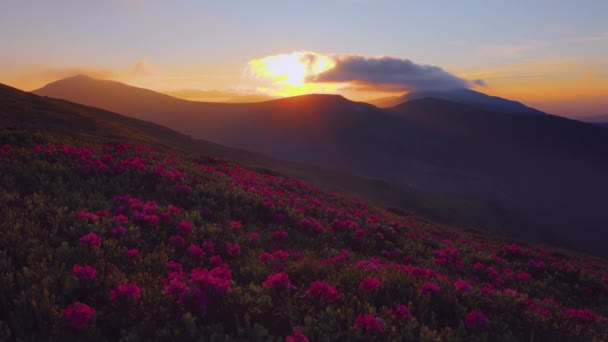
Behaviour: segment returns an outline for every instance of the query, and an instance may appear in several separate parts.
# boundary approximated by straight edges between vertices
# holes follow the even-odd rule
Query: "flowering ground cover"
[[[411,340],[432,341],[602,341],[608,339],[608,263],[604,259],[504,239],[488,233],[438,225],[417,217],[388,212],[355,199],[324,192],[301,181],[267,172],[255,171],[219,159],[122,144],[103,145],[90,138],[86,141],[42,131],[6,128],[0,130],[0,340],[199,340],[337,341]]]

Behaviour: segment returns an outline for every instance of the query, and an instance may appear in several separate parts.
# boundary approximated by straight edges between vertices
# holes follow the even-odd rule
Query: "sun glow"
[[[333,59],[327,56],[312,52],[299,51],[288,54],[273,55],[250,61],[248,67],[250,73],[256,77],[271,80],[274,86],[270,87],[263,87],[258,90],[274,95],[283,96],[289,96],[315,92],[329,92],[337,90],[338,86],[329,84],[313,84],[306,81],[334,67],[335,63]]]

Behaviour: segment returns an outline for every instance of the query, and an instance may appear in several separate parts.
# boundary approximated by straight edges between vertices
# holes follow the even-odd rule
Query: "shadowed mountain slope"
[[[519,233],[509,228],[507,233],[524,238],[541,235],[545,241],[555,239],[568,242],[579,248],[599,253],[606,253],[602,240],[607,234],[608,218],[604,212],[605,195],[608,191],[608,162],[604,151],[608,150],[608,132],[601,128],[556,116],[512,114],[510,110],[488,110],[486,105],[473,105],[433,98],[412,100],[389,109],[380,109],[365,103],[353,102],[336,95],[308,95],[250,104],[234,104],[191,102],[114,82],[75,77],[50,84],[36,93],[101,107],[164,125],[188,135],[282,159],[383,181],[401,187],[415,189],[421,193],[478,203],[497,208],[524,223]]]

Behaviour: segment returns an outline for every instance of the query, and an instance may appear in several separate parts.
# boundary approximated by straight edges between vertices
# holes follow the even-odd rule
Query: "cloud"
[[[333,57],[335,64],[333,68],[318,74],[308,77],[307,81],[315,83],[349,83],[354,89],[365,90],[401,91],[445,89],[463,87],[467,88],[476,85],[485,85],[484,80],[468,80],[454,75],[437,66],[417,64],[408,59],[392,57],[368,57],[356,55],[339,55]],[[313,55],[307,58],[314,61],[317,57]]]
[[[153,76],[158,76],[160,72],[159,71],[158,69],[151,64],[145,59],[142,59],[135,62],[131,69],[131,73],[135,76],[139,77],[140,76],[146,77]]]

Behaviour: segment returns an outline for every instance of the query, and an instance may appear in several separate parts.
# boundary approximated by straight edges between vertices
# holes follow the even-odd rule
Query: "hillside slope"
[[[340,96],[324,95],[307,95],[252,104],[222,104],[185,101],[115,82],[76,77],[52,83],[36,93],[52,96],[65,96],[72,100],[111,109],[124,114],[162,124],[181,132],[228,146],[244,149],[280,159],[362,177],[376,179],[432,196],[470,203],[481,203],[477,208],[492,208],[520,222],[507,227],[491,224],[502,220],[484,219],[485,227],[518,237],[530,239],[540,236],[544,241],[566,241],[576,248],[604,255],[608,252],[603,243],[607,235],[608,218],[603,204],[608,185],[605,175],[608,170],[608,130],[550,115],[518,115],[439,99],[418,99],[384,110],[365,103],[352,102]]]
[[[287,337],[296,341],[375,340],[513,341],[528,340],[579,341],[608,339],[608,263],[602,259],[505,240],[486,233],[464,231],[374,209],[362,201],[331,194],[294,179],[255,172],[218,159],[171,154],[141,146],[107,144],[43,130],[1,128],[0,133],[0,251],[0,340],[151,340],[266,340]]]
[[[82,139],[101,138],[107,141],[118,141],[138,144],[142,143],[186,153],[199,153],[224,158],[257,168],[261,172],[274,174],[279,173],[300,178],[328,190],[363,198],[376,204],[395,208],[399,210],[405,209],[439,222],[466,227],[490,229],[504,233],[515,230],[525,231],[527,227],[516,217],[493,205],[469,200],[458,200],[425,194],[405,186],[397,186],[381,180],[369,179],[303,164],[284,161],[240,149],[232,148],[204,140],[194,139],[158,125],[95,108],[55,99],[41,97],[6,86],[0,85],[0,124],[34,128],[50,129],[72,135],[79,135]],[[532,234],[528,232],[526,235],[538,241],[555,242],[540,232]]]

